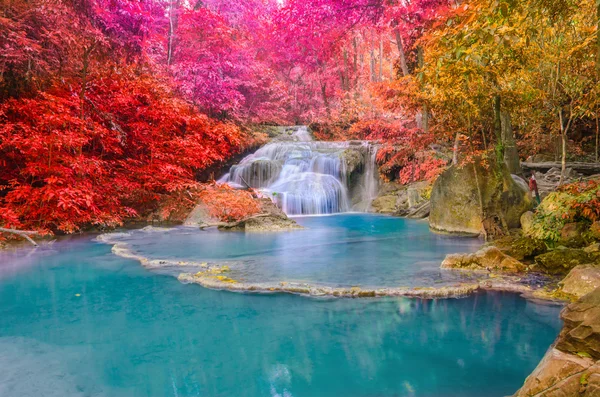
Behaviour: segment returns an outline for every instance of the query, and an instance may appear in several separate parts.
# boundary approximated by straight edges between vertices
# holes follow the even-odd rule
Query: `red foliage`
[[[581,218],[593,222],[600,220],[600,179],[594,180],[579,182],[563,186],[559,190],[569,193],[571,198],[566,204],[571,210],[567,213],[563,214],[563,218],[574,219]]]
[[[354,124],[350,131],[364,139],[378,141],[384,143],[378,153],[377,158],[381,171],[390,178],[397,179],[404,184],[422,180],[430,180],[436,178],[443,170],[447,164],[447,161],[436,157],[435,153],[430,146],[435,142],[434,135],[425,133],[417,128],[408,128],[405,123],[400,121],[367,120]]]
[[[260,207],[253,196],[253,192],[249,191],[236,190],[225,184],[212,184],[203,186],[200,191],[199,196],[200,201],[207,205],[210,215],[222,221],[227,222],[237,221],[256,214],[260,213]]]
[[[0,156],[3,160],[0,182],[8,190],[0,203],[10,209],[25,227],[72,232],[86,225],[114,226],[121,223],[123,219],[153,210],[162,196],[188,188],[194,183],[194,174],[216,161],[220,161],[240,149],[245,140],[239,128],[231,124],[212,121],[206,117],[193,111],[188,104],[173,96],[161,82],[148,75],[138,75],[127,69],[97,77],[89,86],[83,110],[77,94],[79,87],[59,87],[30,99],[12,99],[0,105]]]

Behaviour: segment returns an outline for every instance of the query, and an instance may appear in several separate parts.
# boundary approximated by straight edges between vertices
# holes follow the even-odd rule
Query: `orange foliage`
[[[210,215],[224,222],[232,222],[240,220],[259,213],[260,211],[260,206],[253,196],[255,195],[252,190],[248,191],[236,190],[228,185],[214,183],[205,185],[202,187],[198,195],[200,202],[204,203],[208,208]]]

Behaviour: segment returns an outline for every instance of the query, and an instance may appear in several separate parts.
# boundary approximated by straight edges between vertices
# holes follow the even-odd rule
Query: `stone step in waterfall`
[[[334,142],[314,141],[306,126],[295,127],[291,134],[282,136],[243,159],[239,164],[233,166],[219,181],[237,187],[250,187],[258,189],[265,195],[271,197],[287,215],[316,215],[369,210],[371,201],[377,196],[378,184],[378,174],[375,159],[377,148],[369,143],[360,141]]]

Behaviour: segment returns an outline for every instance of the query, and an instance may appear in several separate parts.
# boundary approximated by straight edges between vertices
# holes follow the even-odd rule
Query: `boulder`
[[[350,176],[357,171],[361,173],[365,160],[362,147],[357,148],[349,148],[343,151],[341,155],[342,161],[346,168],[347,175]]]
[[[184,225],[189,226],[199,226],[203,224],[213,223],[218,222],[218,219],[210,215],[209,209],[206,205],[202,203],[198,203],[190,213],[187,218],[184,222]]]
[[[520,237],[518,236],[508,236],[494,241],[494,245],[510,256],[520,261],[533,259],[536,256],[546,253],[548,249],[545,243],[541,240],[540,240],[525,236]]]
[[[581,298],[594,290],[600,286],[600,267],[592,265],[579,265],[572,269],[564,279],[559,284],[559,292],[577,299]]]
[[[383,195],[385,196],[380,196],[374,199],[371,204],[372,210],[377,213],[391,214],[396,212],[398,209],[398,196],[394,195]]]
[[[508,254],[512,256],[518,260],[526,260],[531,259],[539,255],[546,253],[548,249],[546,245],[543,241],[527,237],[522,237],[516,240],[515,240]]]
[[[486,247],[472,254],[448,254],[442,263],[441,268],[445,269],[466,270],[482,270],[498,272],[508,272],[513,273],[525,271],[527,267],[522,263],[515,259],[505,254],[496,247]]]
[[[561,318],[565,324],[559,336],[556,344],[556,348],[564,352],[586,357],[590,357],[595,360],[600,360],[600,289],[597,289],[586,295],[577,302],[569,305],[561,312]]]
[[[579,248],[587,245],[587,242],[583,235],[587,230],[587,226],[583,223],[579,222],[572,222],[564,225],[560,231],[560,244],[572,248]]]
[[[298,229],[303,229],[303,227],[299,225],[293,220],[288,218],[288,216],[268,198],[259,199],[262,215],[260,217],[250,218],[245,221],[228,225],[223,225],[219,226],[219,230],[238,231],[261,232],[280,231],[284,231]]]
[[[549,396],[556,397],[568,397],[573,396],[594,397],[600,395],[600,341],[600,289],[599,287],[576,302],[569,305],[561,313],[561,317],[565,324],[553,347],[546,354],[538,366],[526,380],[522,388],[516,393],[515,397]]]
[[[371,208],[373,212],[391,214],[398,216],[420,219],[426,218],[429,214],[430,210],[428,195],[431,183],[426,181],[412,183],[408,185],[403,185],[393,182],[389,182],[381,184],[378,197],[373,200],[371,204]]]
[[[588,253],[580,249],[560,248],[535,257],[536,268],[548,274],[565,274],[577,266],[581,265],[594,263],[597,255]]]
[[[549,396],[558,397],[562,397],[585,396],[589,397],[596,396],[596,394],[586,393],[586,388],[583,389],[584,394],[580,394],[582,387],[581,381],[582,377],[585,373],[594,374],[598,374],[598,369],[595,363],[592,359],[562,352],[552,347],[546,354],[542,360],[533,372],[525,381],[524,385],[515,395],[515,397]],[[591,391],[598,387],[598,379],[594,376],[591,383],[589,377],[587,386]]]
[[[521,215],[520,221],[522,230],[523,230],[523,233],[527,235],[531,230],[531,228],[533,224],[534,217],[534,213],[531,211],[527,211]]]
[[[419,189],[412,187],[411,187],[407,189],[408,203],[409,207],[414,207],[416,206],[423,201],[423,198],[421,197],[421,193]]]
[[[532,208],[532,201],[529,192],[523,189],[513,178],[503,164],[497,166],[492,163],[485,166],[478,162],[461,166],[453,166],[441,174],[434,184],[431,194],[431,203],[430,226],[432,230],[438,232],[477,235],[481,234],[485,219],[495,219],[504,220],[507,227],[512,228],[519,228],[521,215]]]

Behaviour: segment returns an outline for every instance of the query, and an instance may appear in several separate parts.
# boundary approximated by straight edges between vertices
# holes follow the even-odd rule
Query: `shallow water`
[[[114,256],[110,246],[85,237],[65,240],[44,247],[0,253],[0,396],[37,397],[86,397],[279,396],[283,397],[322,396],[366,397],[381,396],[470,397],[503,396],[513,393],[536,365],[559,331],[559,307],[534,304],[513,294],[479,293],[465,299],[425,300],[402,298],[368,299],[321,299],[287,295],[244,294],[210,290],[194,285],[183,285],[172,277],[147,271],[137,261]],[[393,246],[418,248],[421,256],[429,255],[418,225],[407,225],[409,243],[386,243],[385,219],[375,219],[373,231],[365,232],[365,225],[351,217],[303,218],[302,221],[339,255],[342,251],[334,238],[358,239],[362,248],[353,253],[356,262],[373,255],[379,258]],[[168,247],[175,253],[179,239],[169,233],[146,233],[146,243],[158,252]],[[303,242],[301,252],[317,256],[327,251],[311,242]],[[222,234],[241,241],[233,244],[238,255],[251,247],[237,234]],[[200,253],[199,239],[179,243]],[[339,226],[328,233],[323,229],[333,227],[330,221]],[[215,244],[206,244],[221,253]]]
[[[392,217],[366,214],[345,214],[332,216],[295,218],[306,230],[271,233],[259,233],[221,232],[213,230],[200,231],[194,228],[178,228],[165,232],[141,230],[115,236],[112,241],[125,243],[138,255],[152,259],[174,259],[200,262],[204,261],[228,263],[232,270],[231,278],[249,283],[264,282],[305,282],[330,286],[393,287],[440,286],[469,280],[469,276],[458,272],[442,271],[439,267],[445,256],[449,253],[476,251],[481,245],[481,240],[469,238],[453,238],[430,233],[426,222]]]

